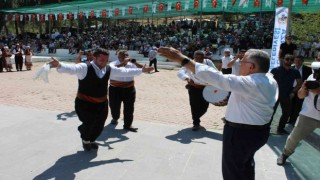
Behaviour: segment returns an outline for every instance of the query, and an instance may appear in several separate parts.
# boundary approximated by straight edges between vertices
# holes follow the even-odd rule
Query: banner
[[[288,8],[284,7],[279,7],[281,8],[276,8],[276,12],[275,21],[273,38],[272,45],[270,63],[270,69],[272,69],[280,65],[279,58],[279,54],[280,46],[284,41],[285,43],[286,32],[288,17]]]

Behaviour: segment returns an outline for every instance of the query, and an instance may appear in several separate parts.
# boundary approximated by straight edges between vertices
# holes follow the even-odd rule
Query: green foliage
[[[315,14],[301,13],[302,14],[297,14],[293,15],[292,20],[292,35],[296,36],[295,37],[295,42],[298,43],[302,43],[306,41],[311,41],[311,42],[315,41],[319,41],[320,33],[320,13]]]

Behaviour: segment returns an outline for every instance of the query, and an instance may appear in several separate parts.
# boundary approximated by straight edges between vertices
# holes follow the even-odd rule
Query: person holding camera
[[[124,107],[123,111],[124,115],[124,123],[123,127],[126,131],[137,132],[138,128],[135,128],[131,126],[133,122],[134,105],[136,96],[136,92],[134,84],[134,76],[127,75],[119,76],[111,74],[110,78],[109,95],[109,105],[111,112],[112,117],[111,124],[117,124],[120,116],[121,103],[123,103]],[[140,64],[134,59],[130,59],[127,50],[120,50],[118,53],[118,60],[111,62],[110,65],[112,67],[122,67],[127,69],[136,68],[142,68],[146,67]],[[149,68],[153,70],[150,66]]]
[[[288,157],[293,154],[299,142],[311,133],[317,128],[320,128],[320,100],[319,96],[320,92],[320,62],[315,62],[311,64],[314,71],[303,84],[301,88],[300,88],[298,92],[298,97],[301,99],[305,99],[297,121],[296,125],[291,133],[288,137],[286,143],[280,156],[278,157],[277,162],[278,165],[282,165],[285,164]]]

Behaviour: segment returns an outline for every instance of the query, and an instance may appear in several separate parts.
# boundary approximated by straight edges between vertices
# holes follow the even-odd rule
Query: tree
[[[319,40],[320,34],[320,13],[314,14],[303,13],[299,14],[295,14],[293,17],[292,30],[292,35],[296,37],[295,40],[299,44],[306,41],[314,41]]]

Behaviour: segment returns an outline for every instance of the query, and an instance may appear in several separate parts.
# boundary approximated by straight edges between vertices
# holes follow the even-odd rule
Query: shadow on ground
[[[46,170],[42,173],[35,177],[34,180],[50,179],[63,180],[68,180],[75,179],[76,175],[75,176],[76,173],[86,169],[106,164],[115,163],[122,163],[128,161],[133,161],[131,160],[122,160],[118,158],[108,160],[96,161],[91,161],[97,156],[97,152],[95,151],[86,152],[82,151],[79,151],[74,154],[69,155],[62,157],[56,161],[56,162],[53,166]]]
[[[192,142],[197,143],[205,144],[206,143],[199,140],[203,138],[208,138],[217,140],[222,141],[222,136],[221,134],[209,131],[206,131],[206,129],[201,129],[198,131],[192,131],[191,128],[186,128],[181,130],[180,130],[175,134],[167,136],[165,137],[168,139],[173,141],[177,141],[183,144],[188,144]]]

